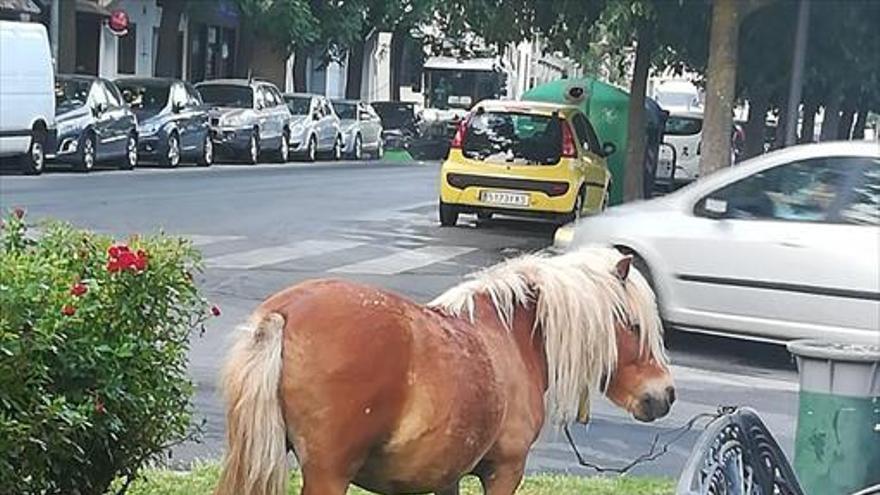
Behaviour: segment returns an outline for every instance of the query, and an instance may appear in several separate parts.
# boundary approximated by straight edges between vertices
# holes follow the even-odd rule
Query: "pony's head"
[[[614,403],[630,412],[636,419],[648,422],[666,415],[675,399],[675,390],[663,349],[658,347],[659,341],[652,343],[652,337],[643,332],[658,332],[660,327],[653,295],[643,278],[632,269],[632,256],[625,256],[615,263],[615,272],[624,286],[633,285],[626,290],[631,295],[635,313],[617,321],[615,329],[617,356],[615,367],[610,376],[605,376],[603,382],[605,395]],[[648,310],[653,314],[639,314],[640,310]],[[649,328],[643,328],[646,318]],[[650,296],[650,300],[642,299],[646,296]]]
[[[611,248],[588,247],[557,256],[527,255],[506,261],[475,274],[472,279],[451,289],[430,303],[452,314],[474,318],[474,299],[477,294],[486,294],[491,298],[500,319],[509,328],[517,307],[534,312],[534,328],[543,335],[548,374],[547,401],[549,412],[556,421],[562,423],[584,418],[591,390],[602,392],[614,403],[630,412],[638,420],[651,421],[667,414],[674,399],[674,388],[662,339],[662,328],[654,295],[645,279],[631,266],[632,259]]]

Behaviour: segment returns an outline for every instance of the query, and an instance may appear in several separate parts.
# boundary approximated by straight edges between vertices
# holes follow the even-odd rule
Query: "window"
[[[482,112],[471,116],[462,149],[464,156],[471,159],[489,162],[522,165],[552,165],[559,162],[561,155],[561,120],[550,116],[508,112]]]
[[[199,86],[198,90],[204,102],[210,106],[223,107],[246,108],[253,108],[254,93],[250,87],[245,86],[218,84],[204,84]]]
[[[258,86],[255,91],[256,97],[256,109],[262,109],[267,108],[271,106],[271,101],[265,86]]]
[[[193,86],[189,83],[184,83],[187,95],[189,101],[189,105],[193,107],[198,107],[203,105],[202,99],[199,94]]]
[[[120,92],[117,86],[113,83],[109,81],[102,81],[106,92],[107,92],[107,98],[110,106],[115,107],[120,107],[124,106],[124,101]]]
[[[573,120],[576,135],[585,149],[594,153],[599,153],[600,149],[601,149],[596,135],[586,117],[580,113],[576,113]]]
[[[122,79],[118,85],[122,92],[123,98],[133,109],[144,110],[158,111],[165,107],[169,96],[169,88],[166,84],[158,83],[146,83],[136,80],[126,80]]]
[[[855,171],[855,176],[849,198],[841,209],[840,218],[843,223],[870,225],[876,226],[880,225],[880,159],[864,159]]]
[[[172,107],[177,106],[181,108],[184,108],[188,106],[188,98],[185,90],[181,84],[173,84],[171,88],[171,95]]]
[[[284,105],[284,100],[282,95],[279,90],[275,87],[274,86],[270,86],[270,91],[273,96],[274,100],[274,105],[277,106]]]
[[[118,39],[117,52],[117,71],[121,74],[136,74],[137,42],[136,23],[130,23],[127,34]]]
[[[694,135],[700,133],[702,129],[702,119],[694,117],[670,116],[667,120],[665,126],[665,134],[670,135],[679,136]]]
[[[853,166],[857,166],[862,158],[819,158],[785,164],[757,173],[725,187],[712,194],[710,198],[727,201],[727,218],[748,219],[765,219],[814,222],[837,222],[835,212],[850,181],[848,177],[853,173]]]

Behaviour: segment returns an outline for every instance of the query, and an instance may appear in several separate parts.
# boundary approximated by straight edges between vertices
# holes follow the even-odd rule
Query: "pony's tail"
[[[279,396],[279,385],[282,368],[282,337],[285,320],[279,313],[270,312],[262,315],[254,315],[249,323],[241,327],[224,368],[221,385],[225,394],[227,406],[227,451],[219,484],[214,495],[286,495],[287,472],[286,459],[286,433]]]

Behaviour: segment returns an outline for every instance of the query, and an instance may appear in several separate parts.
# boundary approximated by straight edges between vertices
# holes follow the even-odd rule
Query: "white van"
[[[25,172],[31,174],[39,174],[43,170],[47,150],[53,150],[55,141],[55,118],[54,73],[46,27],[39,23],[10,21],[0,21],[0,162],[4,163],[18,158]]]

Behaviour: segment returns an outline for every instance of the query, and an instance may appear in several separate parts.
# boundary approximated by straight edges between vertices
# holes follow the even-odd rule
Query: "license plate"
[[[499,191],[482,191],[480,195],[480,200],[485,203],[495,204],[499,205],[525,207],[529,206],[529,195],[526,193]]]

